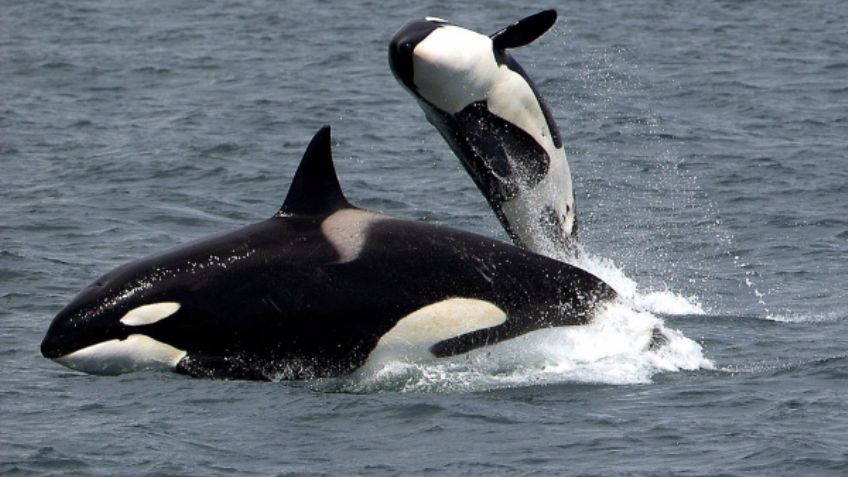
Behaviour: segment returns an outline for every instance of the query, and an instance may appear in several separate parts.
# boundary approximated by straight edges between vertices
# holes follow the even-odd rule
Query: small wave
[[[493,346],[480,349],[455,357],[438,359],[399,355],[362,368],[352,376],[338,380],[323,381],[317,386],[325,390],[352,392],[475,392],[495,389],[563,383],[608,384],[618,385],[650,382],[656,373],[713,368],[713,363],[704,357],[701,346],[675,330],[666,328],[661,319],[645,311],[637,311],[622,303],[615,303],[604,308],[589,325],[539,330]],[[655,329],[667,336],[667,343],[657,349],[651,347]]]
[[[77,65],[69,62],[61,61],[46,61],[38,66],[45,69],[70,69],[77,68]]]
[[[243,149],[239,144],[231,142],[223,142],[211,146],[205,145],[200,145],[192,146],[192,149],[199,153],[200,157],[225,156],[233,155]]]
[[[72,124],[68,127],[72,129],[79,128],[86,128],[94,125],[92,121],[85,119],[81,120],[78,120],[72,123]]]
[[[764,320],[786,323],[820,323],[841,321],[848,319],[848,312],[844,311],[828,311],[830,312],[815,313],[811,312],[807,313],[799,313],[791,312],[772,314],[770,313],[764,316]]]
[[[133,73],[145,74],[156,75],[164,75],[169,74],[173,71],[171,69],[166,67],[152,66],[149,65],[147,66],[138,67],[132,70]]]
[[[848,355],[840,354],[811,359],[785,359],[775,358],[768,360],[763,360],[747,363],[735,364],[723,366],[715,370],[719,373],[729,374],[733,376],[741,374],[751,374],[775,375],[800,371],[807,375],[818,373],[828,376],[836,376],[844,380],[845,374],[843,363],[848,359]]]

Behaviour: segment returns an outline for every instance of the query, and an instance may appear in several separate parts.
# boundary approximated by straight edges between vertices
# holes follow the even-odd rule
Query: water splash
[[[574,264],[588,271],[605,281],[617,291],[624,302],[636,309],[664,315],[701,315],[706,313],[705,309],[695,296],[686,297],[667,289],[642,291],[636,281],[629,277],[610,259],[594,255],[582,249],[580,255]]]

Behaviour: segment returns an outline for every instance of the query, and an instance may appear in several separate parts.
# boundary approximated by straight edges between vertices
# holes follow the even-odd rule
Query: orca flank
[[[573,266],[486,237],[451,228],[393,218],[352,206],[343,194],[333,167],[329,126],[318,131],[306,150],[282,207],[271,218],[237,230],[202,239],[117,267],[80,292],[53,320],[40,347],[43,355],[73,369],[96,374],[113,374],[150,369],[166,369],[198,377],[237,379],[290,379],[342,375],[354,371],[369,360],[380,360],[387,349],[402,348],[417,356],[436,357],[456,355],[543,328],[588,323],[599,305],[615,298],[615,292],[598,278]]]
[[[515,244],[536,252],[560,258],[576,255],[577,223],[570,172],[559,130],[548,107],[530,78],[509,53],[508,49],[525,46],[543,34],[556,22],[557,14],[552,10],[546,10],[518,21],[489,36],[453,25],[441,19],[427,18],[409,22],[394,35],[389,46],[389,64],[397,80],[417,99],[427,118],[441,134],[492,207],[500,222]]]

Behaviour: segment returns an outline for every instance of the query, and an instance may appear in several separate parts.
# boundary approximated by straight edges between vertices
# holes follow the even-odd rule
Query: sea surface
[[[360,1],[0,2],[0,475],[848,475],[848,3],[841,0],[782,1],[569,1],[540,6],[537,2]],[[320,126],[331,123],[338,175],[351,202],[386,213],[507,238],[482,196],[410,96],[396,83],[387,66],[387,43],[394,32],[408,20],[431,14],[488,33],[549,5],[561,14],[556,29],[513,54],[535,80],[560,125],[573,175],[584,251],[580,264],[604,278],[626,298],[587,327],[541,331],[465,357],[422,363],[393,362],[340,379],[291,382],[211,381],[152,371],[107,378],[74,372],[41,357],[38,346],[53,316],[84,286],[119,264],[183,242],[262,220],[278,210],[308,139]],[[645,350],[644,333],[655,325],[667,330],[671,343],[657,351]]]

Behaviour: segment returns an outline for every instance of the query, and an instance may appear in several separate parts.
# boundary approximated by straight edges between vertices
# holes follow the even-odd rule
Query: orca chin
[[[178,349],[141,334],[133,334],[122,340],[115,339],[95,344],[64,355],[51,358],[56,362],[69,368],[91,374],[104,375],[114,375],[143,370],[176,370],[179,363],[186,355],[186,351]]]
[[[236,379],[293,379],[343,375],[398,352],[437,357],[452,356],[507,340],[541,328],[589,323],[598,307],[617,296],[602,280],[576,267],[486,237],[446,227],[392,218],[352,206],[342,193],[332,161],[329,127],[324,127],[310,141],[282,206],[271,218],[243,228],[196,241],[122,265],[80,292],[53,320],[41,345],[42,355],[70,368],[93,374],[115,374],[150,369],[175,371],[197,377]]]
[[[577,251],[577,223],[570,171],[558,128],[549,109],[532,80],[507,50],[529,44],[550,28],[558,17],[554,10],[546,10],[518,21],[491,35],[485,35],[453,25],[441,19],[425,18],[407,23],[392,38],[389,45],[389,65],[396,78],[417,100],[427,118],[441,134],[492,207],[500,222],[515,244],[535,252],[563,259],[574,256]]]

